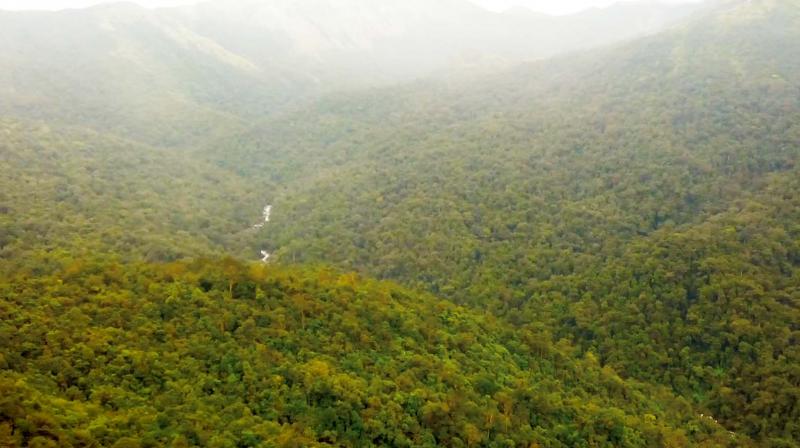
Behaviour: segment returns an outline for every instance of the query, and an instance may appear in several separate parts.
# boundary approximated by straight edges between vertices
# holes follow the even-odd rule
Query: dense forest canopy
[[[671,386],[723,418],[730,427],[760,438],[798,439],[798,256],[797,160],[800,155],[800,11],[796,4],[754,2],[730,7],[678,29],[613,49],[541,63],[469,85],[430,83],[402,89],[339,97],[258,128],[236,146],[214,146],[220,164],[258,178],[270,172],[276,182],[298,184],[275,199],[280,212],[265,240],[282,260],[331,262],[377,276],[396,279],[462,303],[487,310],[515,324],[544,323],[557,337],[566,337],[626,375]],[[317,179],[310,183],[309,165]]]
[[[324,270],[247,266],[229,259],[153,266],[73,259],[38,277],[14,276],[0,287],[5,299],[1,313],[2,368],[14,367],[0,379],[0,445],[81,446],[96,444],[103,446],[253,446],[264,442],[270,446],[480,446],[526,446],[547,440],[547,446],[682,446],[689,443],[731,447],[748,439],[730,434],[711,419],[699,417],[686,399],[672,396],[666,389],[621,379],[611,368],[601,367],[593,356],[575,357],[568,344],[555,344],[535,331],[522,331],[463,308],[391,285]]]
[[[800,3],[794,0],[719,1],[703,7],[621,6],[558,19],[490,13],[458,1],[383,4],[339,0],[354,22],[322,19],[308,2],[276,2],[271,9],[243,0],[228,8],[221,3],[153,11],[123,4],[57,13],[0,12],[0,446],[285,446],[800,447],[800,34]],[[374,48],[357,39],[388,18],[404,17],[404,32]],[[503,58],[444,69],[456,43]],[[414,73],[400,73],[381,57],[396,52],[414,60]],[[534,40],[581,29],[584,37],[552,47]],[[422,36],[431,36],[430,53],[414,54]],[[459,38],[474,28],[486,47]],[[308,41],[306,23],[328,39]],[[617,43],[588,51],[585,36],[597,36],[592,44]],[[648,23],[621,31],[616,23]]]

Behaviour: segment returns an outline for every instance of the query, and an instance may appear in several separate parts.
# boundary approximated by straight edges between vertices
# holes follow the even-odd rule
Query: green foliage
[[[731,436],[718,425],[699,417],[687,402],[659,388],[621,379],[611,368],[600,368],[595,358],[573,359],[566,344],[553,345],[533,329],[521,330],[450,304],[391,285],[325,270],[299,270],[240,264],[229,259],[157,265],[74,262],[36,277],[15,276],[3,282],[0,333],[0,436],[5,446],[257,446],[438,446],[687,446],[740,446],[748,440]]]
[[[0,446],[371,446],[749,446],[796,447],[800,436],[800,179],[800,9],[794,1],[727,2],[715,13],[683,28],[604,51],[536,63],[478,81],[424,81],[397,88],[338,94],[241,131],[267,94],[261,90],[250,105],[230,103],[223,83],[206,92],[200,81],[182,95],[138,101],[140,84],[114,105],[101,93],[68,99],[46,93],[23,112],[16,103],[0,121],[0,318]],[[261,248],[271,251],[279,265],[251,266],[230,260],[145,264],[197,258],[221,252],[252,260]],[[413,290],[320,269],[279,267],[294,262],[327,264],[401,282]],[[181,73],[199,62],[161,66],[172,59],[150,54],[143,65]],[[270,224],[260,232],[252,228],[266,203],[276,206]],[[245,80],[219,75],[235,85],[249,85]],[[116,80],[116,67],[99,67]]]
[[[0,118],[0,156],[4,169],[0,182],[0,270],[25,269],[35,272],[51,253],[54,258],[103,253],[127,260],[167,261],[227,250],[232,253],[252,258],[259,252],[252,244],[253,224],[257,222],[269,191],[179,151],[155,148],[81,129],[64,128]]]
[[[800,149],[800,46],[800,10],[794,2],[754,2],[731,4],[694,24],[608,51],[548,61],[468,84],[424,82],[403,88],[336,97],[281,119],[269,121],[223,152],[209,151],[221,166],[284,186],[275,202],[277,213],[267,240],[282,262],[326,262],[427,290],[461,304],[485,309],[519,326],[542,322],[557,338],[566,337],[627,376],[661,383],[700,404],[731,429],[743,432],[780,447],[800,439],[800,389],[798,339],[800,335],[800,242],[798,188]]]

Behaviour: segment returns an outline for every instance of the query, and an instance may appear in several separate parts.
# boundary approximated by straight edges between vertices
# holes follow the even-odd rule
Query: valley
[[[800,67],[800,3],[793,0],[712,1],[688,5],[631,3],[556,18],[518,9],[496,14],[461,0],[415,2],[349,0],[233,1],[160,9],[117,4],[54,12],[0,11],[0,369],[0,446],[251,446],[800,447]]]

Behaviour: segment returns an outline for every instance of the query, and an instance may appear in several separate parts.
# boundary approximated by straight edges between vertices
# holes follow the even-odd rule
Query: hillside
[[[54,13],[0,12],[0,412],[0,446],[286,446],[799,447],[800,436],[800,117],[800,4],[795,0],[720,0],[713,8],[624,5],[555,19],[527,12],[489,13],[462,1],[240,0],[150,11],[127,3]]]
[[[502,14],[492,13],[463,0],[384,0],[380,2],[361,0],[314,1],[276,0],[268,3],[250,0],[239,0],[235,2],[214,1],[175,11],[175,15],[190,28],[259,64],[279,60],[322,83],[363,86],[410,80],[465,65],[506,64],[547,57],[583,48],[595,47],[659,31],[680,21],[701,8],[697,5],[667,5],[658,3],[632,6],[616,5],[606,9],[561,17],[555,17],[520,11]]]
[[[249,114],[266,112],[286,101],[287,93],[292,90],[292,81],[274,73],[262,74],[251,64],[202,37],[163,21],[149,11],[131,4],[121,3],[86,9],[55,12],[16,12],[0,11],[0,106],[0,114],[20,119],[45,120],[52,124],[92,127],[96,132],[115,134],[122,137],[162,146],[184,145],[224,132],[243,127]]]
[[[601,368],[594,358],[573,359],[566,344],[553,345],[543,333],[517,330],[458,307],[387,284],[322,270],[298,270],[244,265],[228,260],[161,265],[99,263],[84,259],[61,258],[57,269],[35,278],[13,277],[0,283],[0,293],[5,298],[0,309],[0,443],[4,446],[255,446],[263,443],[269,446],[619,446],[742,446],[746,439],[729,434],[711,420],[699,416],[686,401],[669,395],[666,391],[621,379],[610,368]]]
[[[625,375],[666,384],[700,404],[731,428],[780,446],[798,439],[798,309],[798,239],[796,190],[800,113],[800,8],[792,1],[733,2],[685,27],[610,50],[535,64],[473,84],[425,82],[406,87],[331,98],[310,108],[264,123],[241,139],[219,143],[210,152],[220,165],[285,186],[274,202],[279,213],[264,241],[285,262],[323,261],[422,288],[464,304],[482,308],[519,325],[540,321],[557,335],[567,337]]]
[[[167,261],[224,252],[252,259],[259,253],[256,248],[247,249],[252,242],[253,228],[267,199],[263,190],[212,165],[190,158],[179,152],[157,148],[79,128],[69,128],[9,119],[0,119],[0,159],[4,174],[0,179],[0,273],[21,270],[37,271],[50,258],[57,258],[65,254],[77,255],[110,254],[123,261]]]

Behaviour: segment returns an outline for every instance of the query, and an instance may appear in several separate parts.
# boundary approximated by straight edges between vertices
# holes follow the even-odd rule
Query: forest
[[[72,259],[35,278],[15,275],[2,284],[1,368],[15,367],[2,377],[0,444],[27,446],[275,446],[537,446],[684,446],[690,442],[708,446],[740,446],[748,440],[728,433],[718,423],[695,414],[689,402],[664,388],[622,379],[611,367],[602,367],[594,355],[578,356],[566,340],[555,343],[534,330],[520,331],[493,318],[390,284],[319,268],[290,268],[245,264],[229,259],[159,264],[123,264],[104,260]]]
[[[30,74],[71,67],[66,60],[18,54],[0,60],[14,71],[0,117],[0,446],[229,447],[273,446],[698,447],[800,447],[800,3],[796,0],[720,1],[659,32],[590,49],[578,49],[469,76],[443,76],[320,92],[289,72],[254,71],[210,59],[163,43],[166,23],[148,17],[125,23],[121,49],[139,48],[134,70],[105,59],[93,76],[113,84],[92,90],[81,81]],[[17,25],[0,32],[6,46],[40,18],[3,12],[0,19]],[[213,27],[207,36],[244,58],[254,56]],[[122,26],[103,9],[80,20]],[[102,46],[80,47],[93,62]],[[147,76],[155,76],[154,97],[147,96]],[[182,26],[202,31],[203,21]],[[120,96],[106,92],[129,85]]]

